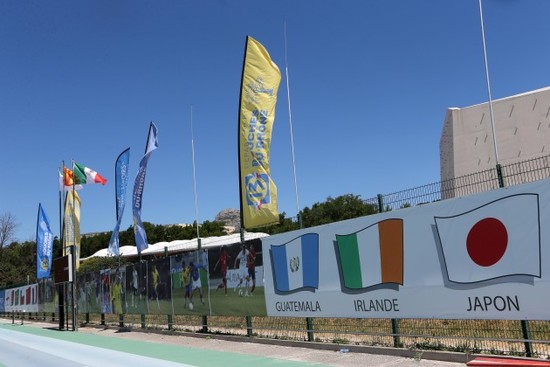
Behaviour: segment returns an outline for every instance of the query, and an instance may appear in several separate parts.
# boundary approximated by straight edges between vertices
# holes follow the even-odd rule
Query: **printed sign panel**
[[[536,182],[464,197],[344,221],[262,238],[262,251],[264,255],[265,285],[268,316],[379,318],[520,319],[543,320],[550,319],[550,247],[550,227],[544,225],[550,221],[550,180]]]

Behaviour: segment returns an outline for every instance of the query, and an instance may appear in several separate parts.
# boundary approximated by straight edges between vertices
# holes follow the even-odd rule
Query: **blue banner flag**
[[[53,233],[50,228],[49,219],[40,203],[39,203],[37,222],[36,244],[37,244],[36,256],[37,266],[37,279],[48,278],[50,275],[52,264],[52,260],[53,242],[54,238]]]
[[[150,156],[153,151],[158,148],[157,127],[151,122],[147,139],[147,143],[145,153],[140,162],[138,172],[135,180],[133,192],[133,201],[132,205],[135,240],[138,252],[139,253],[148,248],[147,236],[141,218],[142,198],[144,187],[147,165]]]
[[[110,239],[108,248],[109,252],[116,256],[119,256],[119,230],[125,206],[128,180],[128,170],[129,164],[130,148],[126,148],[119,156],[116,161],[115,168],[115,186],[116,212],[117,222]]]

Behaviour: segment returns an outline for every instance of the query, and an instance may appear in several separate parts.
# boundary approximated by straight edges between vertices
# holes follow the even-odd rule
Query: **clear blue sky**
[[[16,235],[20,241],[34,240],[38,203],[42,203],[50,217],[55,234],[59,235],[57,168],[73,159],[94,169],[110,180],[106,186],[89,185],[79,193],[82,199],[81,232],[111,231],[115,224],[114,164],[119,152],[130,146],[130,191],[144,150],[149,121],[155,121],[159,134],[159,146],[150,159],[144,193],[142,219],[157,224],[190,223],[195,220],[192,171],[190,112],[193,105],[193,116],[199,222],[212,219],[223,208],[238,208],[237,117],[245,37],[250,34],[264,45],[283,74],[276,112],[271,154],[271,171],[279,192],[279,210],[295,217],[297,212],[291,154],[285,64],[284,22],[287,26],[287,53],[300,208],[350,192],[365,198],[439,181],[439,142],[446,109],[487,102],[478,0],[319,0],[143,1],[1,0],[0,5],[0,115],[2,150],[0,162],[0,213],[11,212],[20,224]],[[483,0],[492,92],[495,99],[550,85],[550,0]],[[124,215],[123,230],[132,223],[129,204]]]

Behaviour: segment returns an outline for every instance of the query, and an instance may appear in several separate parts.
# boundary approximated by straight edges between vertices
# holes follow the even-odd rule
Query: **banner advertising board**
[[[550,222],[550,179],[491,191],[480,194],[447,200],[266,237],[262,239],[267,310],[268,316],[378,318],[504,319],[550,320],[550,227],[545,224]]]

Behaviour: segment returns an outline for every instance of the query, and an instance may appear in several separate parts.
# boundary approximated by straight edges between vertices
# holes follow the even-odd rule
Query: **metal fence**
[[[500,187],[511,186],[545,179],[550,177],[550,155],[505,165],[499,165],[494,168],[458,177],[388,194],[381,194],[365,200],[367,204],[375,205],[381,211],[389,211],[411,206],[415,206],[437,201],[474,194],[496,189]]]
[[[405,348],[418,351],[435,350],[462,352],[468,354],[482,354],[523,356],[550,359],[550,321],[492,320],[391,319],[302,318],[282,317],[243,317],[160,315],[130,315],[86,314],[83,323],[118,327],[122,326],[139,329],[164,330],[175,332],[202,332],[279,339],[331,343],[338,345],[361,345]],[[375,205],[382,211],[394,210],[476,193],[539,180],[550,177],[550,155],[507,165],[498,166],[493,169],[393,193],[378,196],[365,200],[370,204]],[[55,320],[56,315],[36,314],[19,315],[3,314],[4,317],[24,317]]]

